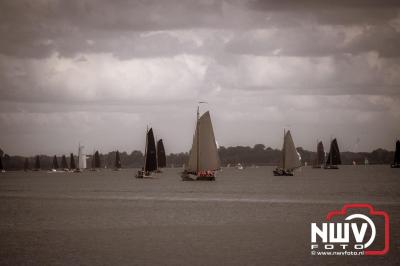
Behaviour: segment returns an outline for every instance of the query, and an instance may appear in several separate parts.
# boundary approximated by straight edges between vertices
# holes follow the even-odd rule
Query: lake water
[[[247,168],[241,171],[234,168],[225,168],[219,173],[215,182],[181,182],[179,175],[180,169],[166,169],[154,179],[134,179],[135,169],[78,173],[10,172],[0,174],[0,265],[7,265],[168,265],[274,265],[325,264],[400,265],[400,169],[392,169],[387,166],[343,166],[338,170],[331,170],[304,168],[293,177],[273,177],[271,167]],[[381,257],[325,256],[310,256],[310,223],[322,221],[329,211],[341,209],[344,203],[369,203],[378,209],[390,213],[390,254]]]

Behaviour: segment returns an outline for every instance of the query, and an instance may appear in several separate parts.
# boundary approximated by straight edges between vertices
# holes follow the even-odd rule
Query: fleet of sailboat
[[[205,180],[212,181],[216,179],[216,171],[220,169],[220,160],[218,152],[218,147],[215,138],[210,113],[208,110],[200,116],[200,101],[197,107],[196,125],[188,160],[187,164],[184,164],[184,171],[180,174],[183,181]],[[144,163],[142,169],[137,172],[136,178],[148,178],[152,177],[153,173],[160,172],[160,169],[166,167],[166,155],[163,140],[159,139],[156,143],[152,128],[147,128],[144,158]],[[302,163],[300,155],[297,151],[290,130],[284,131],[283,143],[279,165],[273,171],[274,176],[293,176],[295,170],[301,167]],[[318,141],[316,155],[311,168],[338,169],[341,163],[341,157],[337,140],[335,137],[330,144],[329,152],[326,157],[322,141]],[[61,165],[58,164],[58,160],[55,154],[52,161],[52,167],[48,172],[58,172],[60,168],[62,172],[81,172],[87,168],[87,157],[84,151],[84,146],[79,144],[78,149],[78,166],[76,167],[75,159],[73,153],[70,154],[70,162],[69,167],[65,154],[61,158]],[[397,140],[393,163],[391,165],[392,168],[400,168],[400,140]],[[96,150],[91,159],[91,169],[96,171],[101,168],[100,154]],[[122,167],[120,155],[118,149],[115,154],[115,161],[114,170],[120,170]],[[36,155],[33,171],[37,171],[41,170],[40,156]],[[29,159],[25,157],[24,166],[24,171],[30,170]],[[2,156],[0,156],[0,172],[5,172],[5,169]],[[245,169],[239,162],[235,167],[240,170]],[[369,164],[368,160],[365,156],[364,163],[365,166]],[[307,161],[303,164],[307,167]],[[355,160],[352,165],[356,165]],[[229,168],[230,164],[226,166]]]
[[[273,172],[275,176],[293,176],[293,174],[294,170],[300,167],[301,167],[301,163],[299,155],[296,149],[291,135],[290,130],[289,129],[286,133],[284,130],[284,140],[282,150],[282,154],[281,159],[279,165]]]
[[[206,111],[200,118],[199,113],[199,105],[197,111],[196,127],[191,149],[189,155],[189,160],[186,168],[181,175],[183,181],[192,181],[197,180],[210,181],[214,181],[216,177],[215,174],[216,170],[220,169],[220,161],[212,124],[211,119],[210,112]]]

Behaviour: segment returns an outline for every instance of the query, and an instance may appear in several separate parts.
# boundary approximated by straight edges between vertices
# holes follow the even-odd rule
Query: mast
[[[282,153],[282,158],[283,162],[282,167],[283,165],[282,169],[285,169],[285,145],[286,133],[284,128],[284,139]]]
[[[332,149],[333,145],[333,141],[331,138],[330,156],[330,165],[333,165],[333,160],[332,162],[333,158],[333,147]]]
[[[145,156],[144,168],[145,173],[146,171],[147,157],[147,153],[148,137],[148,126],[147,124],[146,131],[146,138],[145,151],[144,158]]]
[[[196,174],[198,173],[199,169],[199,129],[200,131],[199,122],[199,108],[200,104],[199,102],[197,109],[196,126],[196,136],[197,134],[196,150],[197,154],[196,159]]]

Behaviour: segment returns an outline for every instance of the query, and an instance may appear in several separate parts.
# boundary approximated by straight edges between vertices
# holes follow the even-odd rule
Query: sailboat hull
[[[151,172],[146,173],[143,171],[138,171],[136,175],[134,176],[137,178],[142,179],[146,179],[153,178],[153,175],[152,177]]]
[[[182,181],[215,181],[215,174],[206,176],[201,176],[197,175],[194,173],[187,173],[183,172],[181,175]]]
[[[274,170],[273,171],[274,176],[293,176],[293,172],[286,170],[278,168]]]

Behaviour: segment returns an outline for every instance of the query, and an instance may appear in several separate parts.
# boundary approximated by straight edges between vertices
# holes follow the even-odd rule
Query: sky
[[[208,101],[200,106],[201,112],[210,110],[217,143],[222,146],[253,145],[259,143],[275,148],[282,147],[284,128],[290,129],[296,146],[315,151],[317,140],[322,140],[327,147],[331,138],[337,138],[341,151],[371,151],[379,147],[393,150],[395,140],[400,137],[400,1],[394,0],[281,1],[255,0],[232,1],[198,0],[129,1],[85,0],[5,0],[0,3],[0,148],[9,154],[27,155],[44,154],[61,154],[77,151],[78,143],[83,143],[88,151],[96,150],[106,152],[118,149],[122,151],[144,150],[146,126],[153,127],[156,136],[163,139],[167,153],[188,152],[195,126],[197,101]]]

